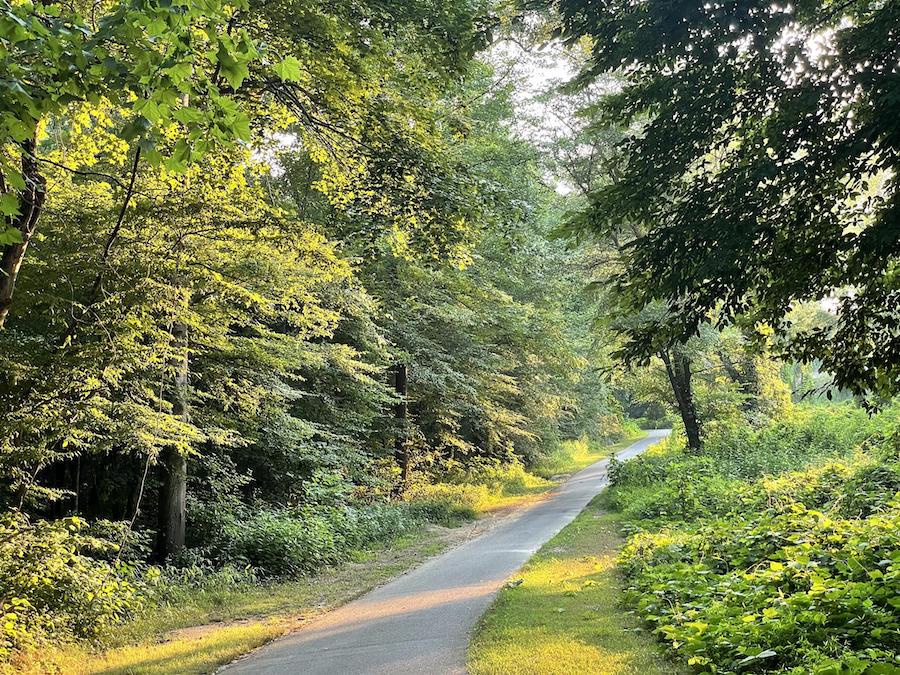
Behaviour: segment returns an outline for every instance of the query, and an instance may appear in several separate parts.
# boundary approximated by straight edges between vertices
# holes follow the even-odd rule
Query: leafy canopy
[[[625,77],[621,91],[589,111],[597,124],[614,123],[636,128],[622,145],[628,160],[619,177],[593,192],[587,222],[595,231],[608,232],[636,224],[647,230],[629,249],[628,265],[618,284],[628,305],[639,309],[661,300],[669,310],[665,318],[628,331],[624,355],[645,360],[662,341],[673,343],[695,333],[701,324],[714,320],[727,324],[740,315],[771,324],[783,335],[790,329],[785,316],[797,301],[840,295],[839,320],[835,326],[807,331],[785,345],[788,352],[805,359],[820,358],[838,384],[878,398],[900,392],[900,335],[896,332],[900,294],[898,273],[900,194],[896,180],[900,136],[900,84],[896,72],[900,49],[894,33],[900,19],[900,2],[835,2],[819,0],[779,3],[760,0],[703,2],[696,0],[593,3],[580,0],[559,1],[564,34],[571,40],[587,36],[593,40],[592,56],[581,77],[587,83],[602,73],[619,72]]]

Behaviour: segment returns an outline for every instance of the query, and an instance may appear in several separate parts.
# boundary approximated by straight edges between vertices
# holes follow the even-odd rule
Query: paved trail
[[[228,675],[247,673],[270,675],[437,675],[465,673],[465,654],[471,631],[505,581],[542,545],[578,515],[588,502],[607,484],[607,460],[602,460],[578,473],[545,500],[523,510],[519,516],[427,562],[408,573],[327,614],[302,629],[268,645],[224,669]],[[656,430],[617,455],[623,459],[636,455],[669,433]]]

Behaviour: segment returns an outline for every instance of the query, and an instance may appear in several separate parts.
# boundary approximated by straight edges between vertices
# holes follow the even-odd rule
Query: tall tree
[[[819,358],[840,385],[876,399],[900,391],[900,339],[895,329],[900,305],[897,266],[900,245],[898,167],[900,160],[900,91],[895,71],[900,52],[895,33],[900,17],[900,2],[803,0],[780,5],[762,1],[705,3],[698,0],[594,3],[583,0],[561,0],[557,3],[567,39],[592,38],[591,58],[581,76],[585,83],[606,72],[622,73],[624,88],[592,112],[594,121],[636,125],[622,147],[628,160],[619,180],[594,192],[588,216],[596,229],[611,229],[624,222],[641,223],[647,232],[632,245],[620,286],[637,309],[660,299],[671,309],[667,320],[654,328],[673,342],[694,334],[712,315],[723,324],[742,314],[789,334],[785,316],[794,303],[838,294],[841,298],[837,324],[794,336],[787,351],[804,359]],[[637,358],[651,355],[658,336],[632,330],[624,352]]]

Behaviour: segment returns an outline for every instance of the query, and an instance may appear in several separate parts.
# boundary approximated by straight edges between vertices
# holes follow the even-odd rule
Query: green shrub
[[[597,419],[591,434],[591,439],[596,442],[606,444],[621,441],[638,434],[643,428],[663,428],[665,420],[657,420],[650,422],[642,421],[649,426],[640,426],[639,421],[617,415],[606,415]],[[651,426],[655,423],[660,423],[661,427]],[[587,437],[582,436],[583,440]]]
[[[444,477],[444,482],[458,487],[473,488],[466,493],[471,496],[476,494],[481,496],[484,502],[496,496],[513,496],[526,494],[548,486],[548,481],[527,471],[523,464],[519,462],[508,462],[502,463],[495,460],[489,460],[480,463],[472,464],[464,470],[460,470],[449,473]]]
[[[356,547],[366,547],[388,543],[402,535],[419,526],[424,519],[406,504],[388,503],[375,503],[362,508],[352,510],[355,526],[351,540]]]
[[[900,462],[895,410],[873,418],[847,407],[802,410],[797,416],[761,429],[722,425],[709,436],[702,455],[688,455],[676,438],[634,460],[614,465],[607,504],[623,512],[631,534],[620,562],[628,584],[626,600],[679,657],[703,672],[871,673],[893,673],[900,668]]]
[[[676,652],[704,670],[716,665],[718,672],[774,671],[780,668],[796,668],[798,672],[812,672],[833,664],[874,663],[900,665],[895,656],[900,652],[900,503],[894,502],[886,512],[863,519],[836,519],[798,505],[790,513],[776,514],[765,512],[633,537],[623,553],[623,568],[629,581],[626,598]]]
[[[437,483],[435,484],[422,484],[413,487],[407,495],[411,510],[423,520],[448,526],[453,526],[476,517],[480,506],[490,498],[490,490],[484,485]]]
[[[870,464],[861,467],[854,472],[843,488],[839,505],[841,514],[853,518],[859,518],[886,511],[900,490],[900,465],[890,465]]]
[[[797,407],[793,413],[774,423],[756,430],[739,422],[711,426],[704,442],[703,455],[714,461],[720,473],[733,478],[754,479],[766,474],[777,474],[804,467],[812,461],[847,455],[865,440],[876,435],[896,417],[896,411],[889,411],[878,418],[871,418],[865,411],[849,405],[827,407]]]
[[[93,557],[111,560],[116,559],[138,563],[149,560],[153,552],[153,541],[155,532],[146,530],[136,530],[130,527],[128,522],[99,519],[85,524],[84,534],[93,539],[108,542],[113,545],[92,548],[91,554]]]
[[[342,560],[341,550],[348,548],[329,520],[316,513],[300,513],[284,511],[261,510],[245,521],[238,532],[233,533],[237,556],[244,559],[267,575],[290,576],[308,573],[324,566],[337,563]]]
[[[147,575],[148,593],[155,606],[177,606],[182,604],[189,605],[195,601],[198,593],[202,593],[205,599],[221,605],[225,604],[236,590],[253,586],[261,582],[260,577],[254,569],[247,565],[242,567],[228,563],[222,565],[204,558],[195,550],[186,554],[177,565],[170,565],[164,568],[150,568]]]
[[[642,417],[628,420],[628,422],[632,424],[639,430],[651,430],[672,428],[675,423],[674,419],[669,415],[667,414],[663,416],[650,418]]]
[[[137,568],[130,564],[98,559],[114,550],[116,543],[86,534],[85,522],[75,517],[51,522],[41,521],[31,522],[19,512],[9,512],[0,516],[0,614],[4,618],[0,628],[0,657],[6,657],[13,651],[46,638],[96,637],[133,615],[145,603]]]
[[[179,564],[203,567],[204,560],[216,560],[220,565],[249,566],[265,577],[287,577],[312,573],[323,567],[351,560],[358,550],[380,543],[387,543],[422,523],[420,515],[404,503],[382,503],[370,505],[340,506],[306,505],[296,508],[222,508],[217,505],[199,508],[194,516],[204,523],[205,539],[195,542],[195,548],[187,551]]]
[[[550,446],[535,461],[529,468],[531,473],[544,478],[549,478],[569,474],[591,464],[604,454],[604,446],[608,446],[608,442],[603,442],[583,436],[577,439],[571,439]],[[640,430],[629,424],[625,433],[618,440],[625,438],[634,437],[640,434]]]

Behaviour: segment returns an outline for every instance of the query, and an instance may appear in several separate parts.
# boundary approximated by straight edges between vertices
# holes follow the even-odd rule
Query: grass
[[[556,487],[560,479],[578,471],[628,446],[647,434],[641,431],[616,444],[604,444],[584,438],[564,441],[556,446],[551,453],[543,456],[529,469],[518,463],[495,467],[484,467],[450,477],[447,482],[420,485],[415,488],[414,500],[441,505],[441,516],[437,519],[432,513],[432,518],[449,525],[503,509],[521,506],[541,498]]]
[[[557,476],[570,474],[578,471],[629,446],[637,440],[647,435],[643,431],[615,444],[602,444],[583,437],[576,440],[568,440],[561,443],[554,452],[541,458],[531,470],[536,475],[547,479]]]
[[[81,675],[208,673],[340,604],[344,603],[439,552],[449,544],[449,539],[433,528],[399,539],[387,550],[375,552],[365,561],[327,570],[314,577],[294,581],[236,588],[195,590],[180,597],[175,605],[156,608],[123,627],[105,642],[112,647],[101,652],[76,644],[31,653],[10,665],[10,672],[29,674],[50,673]]]
[[[479,485],[480,491],[474,505],[476,515],[481,515],[501,509],[522,505],[541,495],[545,494],[555,488],[557,483],[548,479],[534,474],[520,465],[502,468],[485,485]]]
[[[664,659],[652,637],[641,629],[636,619],[619,607],[620,581],[615,570],[615,562],[622,541],[616,530],[615,516],[604,513],[595,499],[578,517],[540,550],[521,570],[520,577],[501,592],[493,606],[480,622],[468,654],[468,668],[471,675],[635,674],[645,675],[679,673],[678,668]]]

